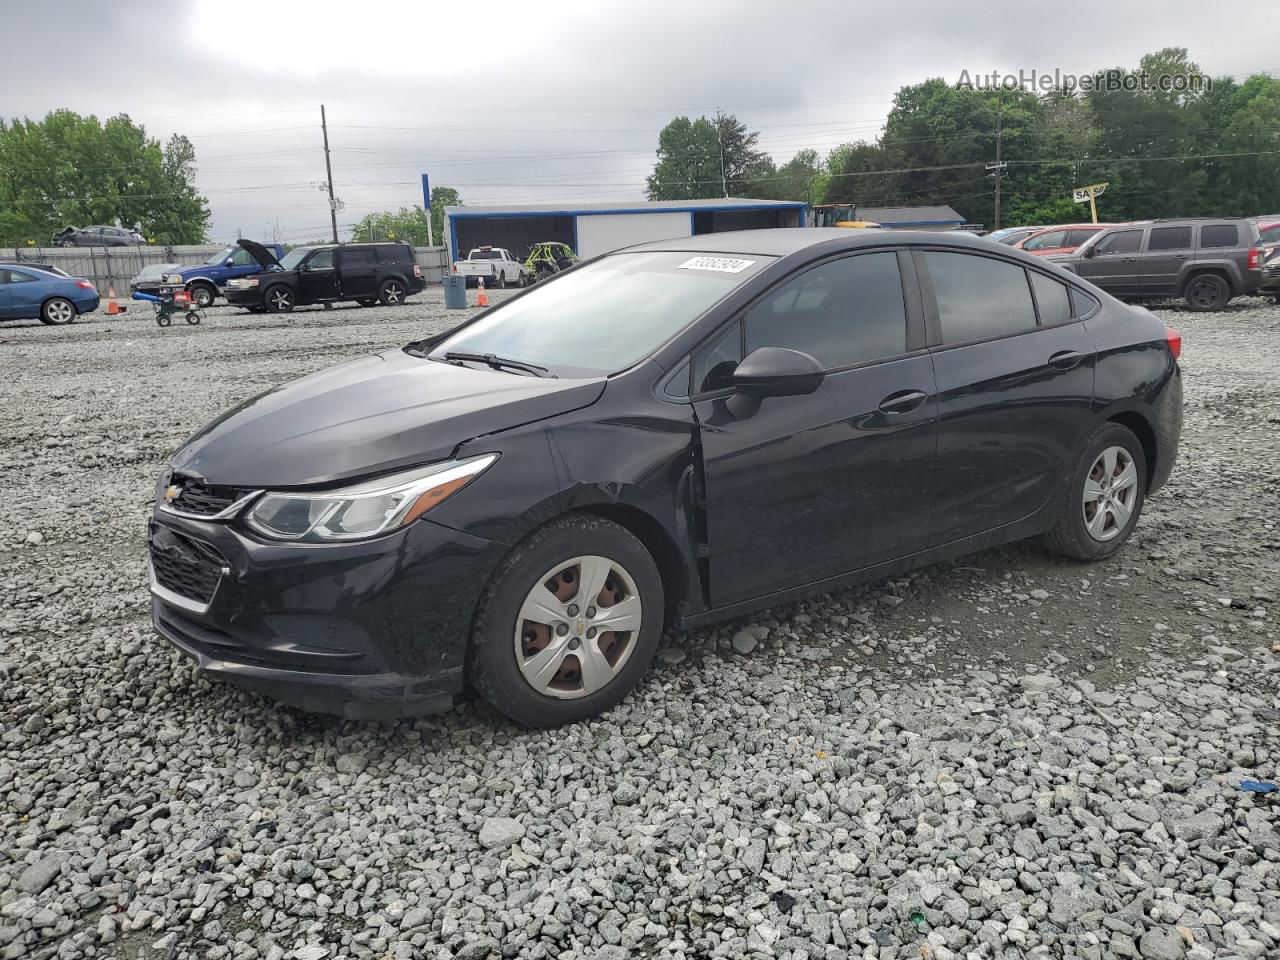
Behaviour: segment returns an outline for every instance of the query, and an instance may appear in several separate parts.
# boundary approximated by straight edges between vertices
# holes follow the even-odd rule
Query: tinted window
[[[1091,313],[1094,308],[1098,306],[1098,302],[1091,296],[1082,292],[1073,286],[1070,291],[1073,310],[1073,315],[1077,317],[1086,316]]]
[[[412,258],[408,247],[400,245],[390,245],[376,248],[378,258],[381,262],[392,263],[408,263]]]
[[[1205,225],[1200,230],[1200,246],[1204,248],[1225,247],[1232,247],[1238,245],[1238,234],[1237,225],[1233,224]]]
[[[1068,289],[1065,284],[1034,272],[1030,273],[1041,325],[1050,325],[1070,321],[1072,314]]]
[[[375,263],[375,252],[369,248],[351,248],[342,251],[341,261],[344,268],[353,269],[372,268]]]
[[[906,352],[906,315],[896,254],[891,251],[843,258],[809,269],[776,289],[746,314],[746,350],[748,354],[760,346],[778,346],[802,351],[815,357],[827,370],[892,356]]]
[[[694,369],[694,392],[703,392],[721,389],[731,386],[733,373],[742,358],[741,345],[741,325],[735,322],[715,338],[699,357]]]
[[[1100,231],[1083,229],[1083,230],[1069,230],[1064,246],[1075,247],[1079,246],[1098,233]]]
[[[1031,250],[1060,247],[1065,245],[1067,233],[1065,230],[1056,230],[1030,237],[1023,245],[1023,249],[1030,251]]]
[[[1096,253],[1100,255],[1107,254],[1135,253],[1141,244],[1142,230],[1127,230],[1109,234],[1100,239],[1094,247]]]
[[[980,256],[929,251],[924,256],[937,300],[943,343],[958,343],[1021,332],[1035,327],[1035,313],[1025,271],[1022,267]]]
[[[31,275],[11,270],[6,271],[0,271],[0,282],[4,282],[12,284],[26,282],[30,282],[37,279]]]
[[[307,261],[306,268],[312,270],[332,268],[334,263],[334,251],[331,249],[325,249],[318,252]]]
[[[1220,226],[1203,228],[1201,234],[1201,246],[1235,246],[1236,239],[1235,226],[1226,227]],[[1270,244],[1280,242],[1280,224],[1270,226],[1260,232],[1259,241],[1265,244]],[[1209,231],[1225,231],[1230,230],[1230,242],[1224,242],[1212,244],[1207,242],[1207,237],[1210,236]]]
[[[1147,251],[1188,249],[1191,245],[1191,226],[1181,227],[1161,227],[1152,229],[1148,241]]]

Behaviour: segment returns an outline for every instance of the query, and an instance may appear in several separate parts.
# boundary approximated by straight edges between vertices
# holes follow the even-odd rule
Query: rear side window
[[[1108,254],[1123,254],[1137,252],[1141,243],[1142,235],[1142,230],[1126,230],[1108,234],[1098,241],[1094,248],[1095,253],[1099,255]]]
[[[0,283],[14,284],[26,282],[30,282],[36,279],[30,275],[16,271],[8,270],[0,270]]]
[[[351,248],[342,250],[341,262],[344,269],[353,269],[372,268],[375,263],[375,254],[373,250],[368,248]]]
[[[974,255],[927,251],[924,256],[936,297],[943,344],[954,344],[1023,332],[1036,328],[1036,316],[1025,269],[1006,262]]]
[[[1234,224],[1203,225],[1200,232],[1200,248],[1208,248],[1233,247],[1239,245],[1238,227]]]
[[[1073,315],[1077,317],[1084,317],[1091,313],[1094,309],[1100,305],[1097,300],[1090,295],[1072,287],[1070,291],[1071,299],[1073,310]]]
[[[1068,322],[1073,317],[1068,289],[1065,284],[1035,272],[1030,272],[1031,280],[1041,325],[1045,326]]]
[[[1151,230],[1147,247],[1148,251],[1189,249],[1191,245],[1191,226],[1182,226],[1180,227],[1158,227]]]
[[[378,261],[385,263],[408,263],[411,259],[409,248],[402,245],[388,245],[376,248]]]
[[[899,355],[906,352],[906,313],[896,252],[880,252],[840,258],[809,269],[769,294],[745,315],[746,353],[762,346],[786,347],[813,355],[827,370]]]

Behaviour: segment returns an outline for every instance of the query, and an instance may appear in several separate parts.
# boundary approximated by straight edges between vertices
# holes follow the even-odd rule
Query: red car
[[[1037,256],[1044,256],[1071,252],[1103,229],[1113,225],[1109,223],[1058,225],[1044,228],[1016,243],[1015,247]]]

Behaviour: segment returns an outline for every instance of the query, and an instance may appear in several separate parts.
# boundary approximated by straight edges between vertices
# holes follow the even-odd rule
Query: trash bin
[[[446,309],[466,309],[467,305],[466,284],[466,277],[456,274],[446,274],[441,280],[444,291]]]

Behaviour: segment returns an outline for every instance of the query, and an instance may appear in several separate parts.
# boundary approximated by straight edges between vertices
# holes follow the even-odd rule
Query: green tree
[[[0,119],[0,239],[13,243],[47,243],[51,234],[64,226],[103,223],[135,228],[159,244],[201,243],[205,238],[210,215],[205,200],[194,187],[195,157],[189,139],[174,135],[163,147],[125,114],[101,122],[95,117],[58,109],[39,121]]]
[[[444,229],[444,208],[448,206],[457,206],[462,205],[459,193],[456,189],[447,187],[433,187],[431,191],[431,214],[434,243],[438,245],[446,245],[443,237]]]
[[[719,115],[712,119],[701,117],[692,121],[686,117],[676,117],[660,132],[655,169],[646,181],[650,200],[675,200],[755,195],[754,190],[772,171],[772,161],[757,147],[758,133],[750,130],[733,115]]]
[[[428,246],[428,214],[420,207],[402,207],[397,211],[386,211],[367,214],[353,229],[353,239],[359,241],[396,240],[410,243],[415,246]],[[431,240],[437,245],[443,245],[442,238],[444,207],[461,205],[458,190],[446,187],[434,187],[431,192]]]

